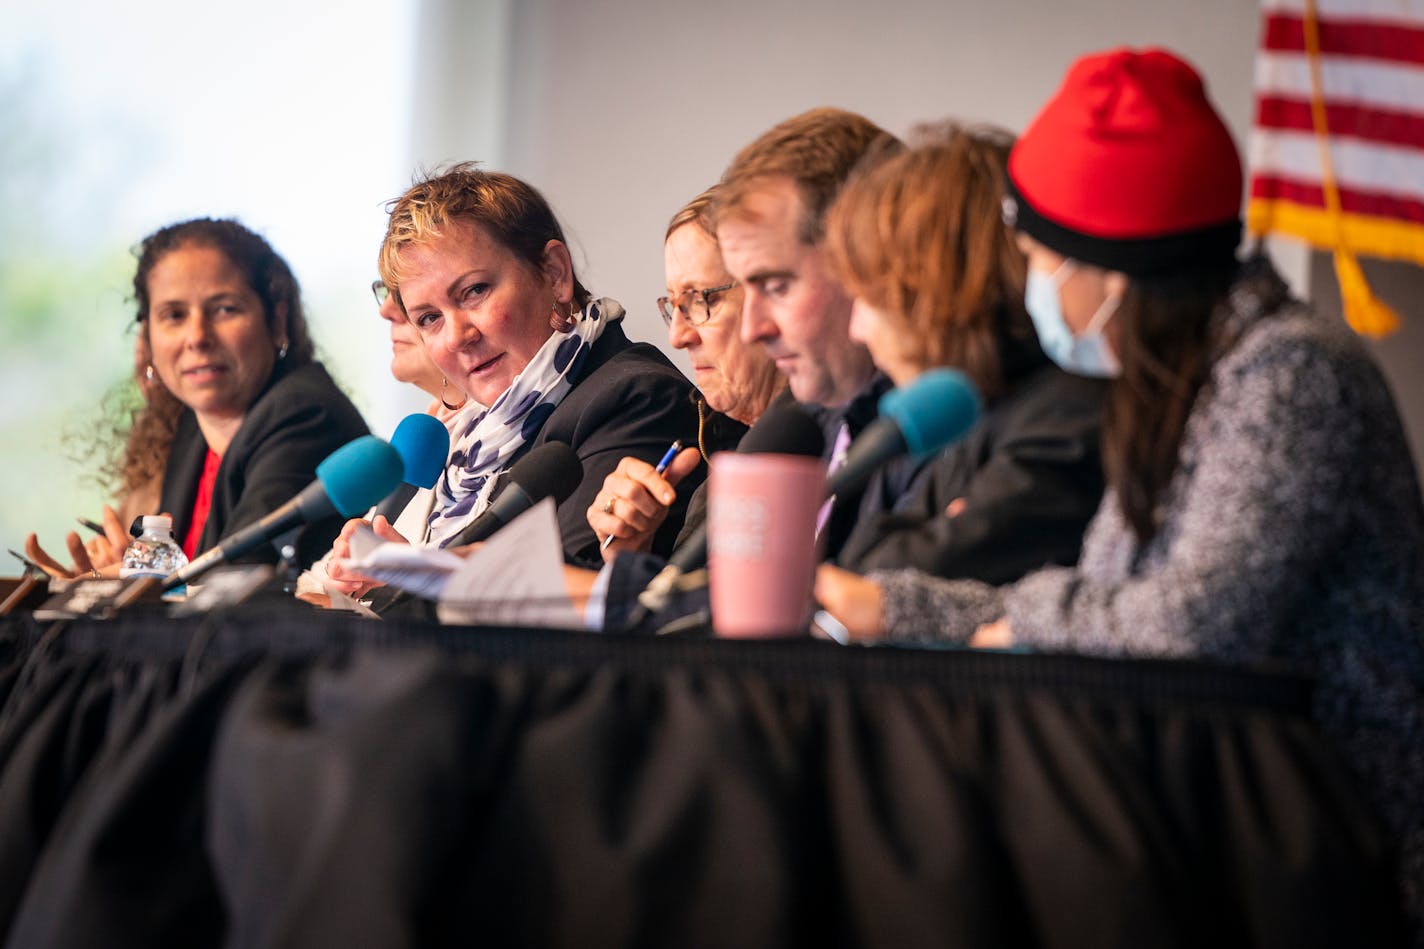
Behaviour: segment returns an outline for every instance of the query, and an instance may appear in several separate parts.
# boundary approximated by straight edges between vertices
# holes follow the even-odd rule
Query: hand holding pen
[[[602,540],[600,545],[606,561],[622,550],[637,551],[650,550],[653,538],[677,496],[675,486],[700,463],[701,457],[697,448],[683,449],[681,442],[674,442],[656,466],[632,457],[625,457],[607,478],[587,512],[588,523]]]
[[[118,514],[111,506],[105,505],[102,510],[100,523],[95,523],[85,518],[79,518],[80,523],[97,535],[82,545],[92,567],[102,569],[107,566],[121,562],[125,551],[134,536],[130,525],[122,523]],[[76,564],[80,560],[76,556]]]

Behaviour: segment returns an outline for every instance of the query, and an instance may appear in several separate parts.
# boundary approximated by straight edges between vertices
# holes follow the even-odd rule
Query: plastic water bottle
[[[172,521],[170,517],[159,515],[142,516],[142,532],[124,552],[120,574],[121,578],[140,577],[165,578],[188,564],[188,558],[174,539],[172,533]]]

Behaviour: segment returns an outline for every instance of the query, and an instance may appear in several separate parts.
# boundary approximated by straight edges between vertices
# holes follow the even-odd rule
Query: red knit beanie
[[[1070,68],[1063,84],[1016,143],[1009,158],[1010,193],[1006,209],[1020,230],[1063,255],[1138,277],[1231,262],[1241,235],[1240,212],[1243,179],[1240,158],[1227,128],[1208,100],[1200,75],[1182,59],[1160,48],[1137,51],[1124,48],[1082,57]]]

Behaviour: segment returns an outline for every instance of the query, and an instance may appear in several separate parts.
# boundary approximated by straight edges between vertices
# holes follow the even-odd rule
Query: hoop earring
[[[468,395],[459,405],[452,405],[445,400],[444,395],[444,391],[448,384],[446,379],[442,374],[442,380],[441,391],[439,396],[439,400],[446,410],[453,411],[457,411],[463,408],[468,400]]]
[[[575,306],[572,300],[568,303],[568,315],[561,314],[558,309],[557,299],[551,308],[550,325],[556,332],[568,333],[576,326]]]

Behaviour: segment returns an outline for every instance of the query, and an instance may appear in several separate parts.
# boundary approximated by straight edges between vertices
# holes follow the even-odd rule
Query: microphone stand
[[[643,626],[656,619],[673,601],[677,594],[687,593],[707,585],[706,567],[685,571],[675,564],[667,564],[638,595],[637,603],[630,612],[622,628],[624,633],[635,633]],[[671,635],[690,631],[710,624],[710,611],[703,606],[691,612],[673,617],[652,631],[657,635]]]
[[[41,601],[47,592],[47,577],[31,572],[27,572],[0,604],[0,616],[5,616],[29,603]]]

